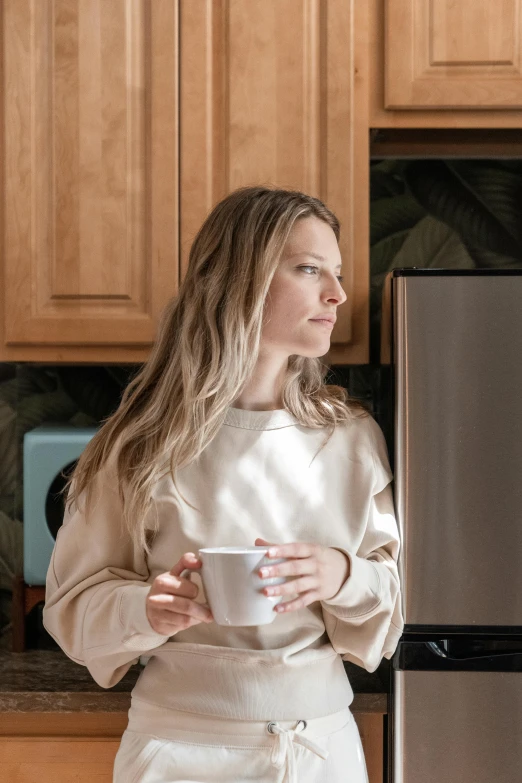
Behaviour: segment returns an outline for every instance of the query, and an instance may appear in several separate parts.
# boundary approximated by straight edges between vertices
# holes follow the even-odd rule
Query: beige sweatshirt
[[[315,456],[325,438],[325,431],[302,427],[287,411],[250,411],[229,407],[224,425],[197,461],[177,472],[180,493],[201,511],[194,511],[180,498],[168,474],[155,487],[152,513],[159,514],[160,527],[148,559],[120,529],[121,509],[114,473],[114,457],[98,473],[88,522],[76,508],[66,515],[58,534],[47,576],[43,625],[71,659],[84,666],[101,687],[112,688],[142,655],[148,659],[133,689],[133,702],[207,715],[249,720],[313,718],[349,707],[354,695],[341,660],[354,662],[371,672],[395,650],[403,628],[397,561],[400,546],[390,482],[392,478],[383,433],[371,415],[337,427],[328,444]],[[349,557],[352,572],[334,597],[292,612],[277,614],[270,625],[233,628],[201,623],[169,637],[155,633],[148,621],[144,605],[152,582],[160,574],[170,570],[184,553],[212,546],[253,546],[257,536],[274,543],[311,542],[339,549]],[[202,587],[196,600],[205,602]],[[190,578],[201,586],[197,572]]]

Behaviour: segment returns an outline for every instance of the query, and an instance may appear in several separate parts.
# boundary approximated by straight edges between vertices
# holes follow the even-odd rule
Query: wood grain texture
[[[341,247],[348,300],[338,310],[338,321],[332,335],[333,349],[323,360],[328,363],[360,363],[368,360],[368,150],[366,80],[365,5],[349,0],[308,0],[220,0],[195,3],[190,0],[181,0],[181,183],[180,222],[181,274],[186,270],[189,250],[195,235],[211,208],[230,191],[245,185],[266,184],[301,190],[322,199],[338,216],[342,224]]]
[[[383,731],[384,725],[382,716],[377,714],[368,714],[360,713],[354,715],[359,731],[364,751],[365,759],[368,773],[369,783],[382,783],[384,762],[383,751]]]
[[[522,0],[458,0],[367,0],[370,16],[368,46],[370,53],[370,126],[377,128],[522,128]]]
[[[114,760],[122,734],[127,724],[127,716],[123,714],[106,714],[94,713],[90,715],[73,714],[59,716],[68,720],[67,734],[58,737],[54,731],[47,731],[45,735],[33,733],[39,725],[42,732],[43,715],[33,715],[32,725],[26,724],[25,735],[2,736],[0,729],[0,780],[19,783],[111,783]],[[383,783],[383,716],[376,713],[354,713],[363,746],[370,783]],[[50,720],[49,726],[57,725],[57,717],[49,713],[45,718]]]
[[[8,738],[21,738],[56,737],[82,738],[93,737],[115,738],[119,740],[128,723],[128,712],[120,712],[22,712],[0,713],[0,738],[4,740]]]
[[[114,761],[119,745],[119,740],[106,739],[102,738],[90,739],[51,738],[43,736],[39,738],[25,739],[21,738],[4,740],[0,739],[0,780],[12,783],[111,783]]]
[[[44,361],[60,360],[59,346],[79,346],[62,358],[97,361],[120,356],[123,361],[143,361],[155,335],[159,313],[178,288],[178,31],[177,2],[162,0],[150,4],[142,0],[7,0],[3,5],[5,87],[5,254],[4,289],[10,293],[2,304],[4,354],[0,359],[29,358],[25,353],[17,354],[15,346],[33,353],[31,346],[40,345],[45,351],[34,355]]]
[[[0,359],[50,362],[143,361],[149,352],[161,308],[177,291],[179,281],[178,224],[180,228],[182,272],[194,234],[215,202],[239,185],[265,182],[306,191],[323,199],[341,219],[341,247],[348,300],[340,309],[325,363],[358,363],[368,361],[368,177],[366,5],[349,0],[269,0],[206,0],[196,3],[181,0],[181,51],[178,63],[178,3],[174,0],[117,0],[109,5],[99,0],[6,0],[4,7],[6,82],[6,248],[4,282],[9,295],[2,304]],[[181,66],[181,202],[178,206],[178,70]]]
[[[348,262],[347,292],[351,291],[351,332],[337,334],[334,327],[331,349],[323,360],[329,365],[364,364],[369,362],[369,327],[370,255],[369,216],[370,188],[369,141],[369,64],[371,53],[368,47],[369,4],[355,0],[336,0],[330,13],[330,29],[333,42],[331,61],[328,71],[331,95],[329,99],[332,115],[329,147],[331,151],[329,167],[334,203],[346,203],[344,216],[341,227],[341,254]],[[334,119],[335,107],[342,99],[344,91],[344,101],[349,101],[350,145],[346,144],[346,137]],[[349,80],[338,86],[336,59],[340,59],[339,66],[347,69]],[[350,42],[350,62],[346,63],[346,40],[347,36]],[[348,193],[342,193],[343,188],[348,188]]]
[[[387,0],[385,25],[385,109],[419,109],[423,108],[454,109],[473,108],[522,109],[522,38],[521,0],[461,0],[457,3],[452,0]]]

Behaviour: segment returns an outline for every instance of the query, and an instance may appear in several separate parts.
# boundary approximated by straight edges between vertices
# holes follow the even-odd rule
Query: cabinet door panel
[[[111,783],[115,756],[120,742],[101,738],[90,739],[78,738],[74,739],[66,737],[60,738],[39,737],[30,739],[20,738],[13,739],[0,738],[0,780],[15,783]]]
[[[118,738],[98,736],[91,737],[83,736],[80,724],[84,722],[86,717],[93,718],[96,714],[83,713],[81,718],[73,712],[68,719],[76,729],[78,736],[68,736],[0,737],[0,780],[19,783],[111,783],[115,756],[119,747],[122,730]],[[369,783],[383,783],[383,715],[376,713],[362,713],[354,712],[360,734],[368,772]],[[114,713],[117,722],[127,722],[127,713]],[[51,723],[64,714],[50,714]],[[42,715],[34,715],[36,721],[43,721]]]
[[[149,345],[154,338],[158,313],[178,288],[177,215],[177,3],[172,0],[110,0],[7,0],[3,3],[5,98],[5,200],[4,341],[7,346],[84,345],[88,346]]]
[[[269,183],[276,186],[300,189],[325,201],[341,220],[341,247],[347,302],[339,308],[337,324],[332,334],[332,350],[324,361],[357,363],[368,360],[368,126],[366,54],[363,43],[367,30],[365,5],[351,0],[308,0],[215,0],[211,3],[180,0],[181,130],[180,246],[182,275],[186,267],[190,246],[199,227],[216,202],[239,186]]]
[[[498,109],[522,110],[522,0],[399,0],[386,0],[385,17],[385,95],[384,104],[386,109]]]

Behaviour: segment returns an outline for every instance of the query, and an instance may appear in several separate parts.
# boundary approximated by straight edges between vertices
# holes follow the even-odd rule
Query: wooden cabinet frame
[[[125,4],[75,4],[61,1],[5,0],[2,4],[2,61],[5,102],[2,116],[3,188],[0,337],[0,361],[143,361],[155,336],[158,316],[170,297],[177,293],[179,281],[178,240],[178,3],[174,0],[130,0]]]
[[[216,0],[210,4],[181,0],[181,123],[180,140],[181,186],[180,191],[181,261],[182,277],[186,267],[189,248],[195,233],[214,204],[236,187],[266,182],[281,187],[297,188],[321,199],[337,214],[341,223],[341,250],[347,300],[338,310],[338,320],[332,334],[332,348],[322,360],[328,364],[356,364],[369,362],[369,193],[367,4],[358,0],[282,0],[276,6],[264,0]]]
[[[488,107],[481,109],[436,108],[432,110],[424,109],[396,109],[386,108],[385,91],[385,73],[387,68],[385,31],[386,27],[386,15],[391,4],[398,4],[395,0],[363,0],[369,11],[369,30],[367,42],[367,48],[370,54],[369,61],[370,72],[369,77],[369,126],[373,128],[506,128],[522,128],[522,110],[512,109],[492,109]],[[427,9],[432,0],[422,0]],[[399,0],[399,3],[406,3],[410,4],[411,0]],[[404,46],[409,47],[410,41],[405,40]],[[409,21],[405,17],[404,25]]]
[[[29,713],[0,713],[0,780],[29,783],[112,783],[112,770],[115,756],[128,719],[126,712],[104,713],[79,713],[33,712]],[[383,733],[384,715],[379,712],[354,712],[364,749],[370,783],[383,783]]]

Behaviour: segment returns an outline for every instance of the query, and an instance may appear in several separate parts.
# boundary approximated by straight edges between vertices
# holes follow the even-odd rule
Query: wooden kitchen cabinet
[[[4,90],[3,257],[0,285],[0,360],[73,361],[143,361],[155,334],[159,312],[179,288],[178,227],[178,3],[171,0],[6,0],[1,4]]]
[[[178,290],[194,235],[213,205],[230,191],[242,185],[263,183],[299,189],[323,199],[337,214],[342,224],[341,243],[347,301],[339,310],[326,363],[363,363],[369,360],[369,187],[367,7],[356,0],[212,0],[112,0],[5,0],[2,5],[4,81],[4,255],[0,283],[0,360],[71,361],[143,361],[148,355],[162,308]]]
[[[181,52],[180,224],[181,272],[186,269],[189,247],[196,232],[212,205],[236,187],[264,183],[302,190],[325,201],[341,220],[341,250],[347,302],[340,307],[329,354],[323,359],[328,363],[363,363],[369,360],[368,340],[369,258],[368,210],[369,200],[368,91],[366,37],[366,7],[357,0],[329,0],[325,3],[312,0],[215,0],[211,3],[180,0]]]
[[[127,713],[12,713],[0,713],[0,780],[19,783],[112,783],[112,769],[122,734],[127,724]],[[383,715],[377,712],[353,712],[358,725],[364,750],[370,783],[383,783]]]
[[[394,0],[367,0],[370,12],[369,29],[370,75],[370,126],[377,128],[395,127],[426,128],[446,127],[457,128],[522,128],[522,0]]]

